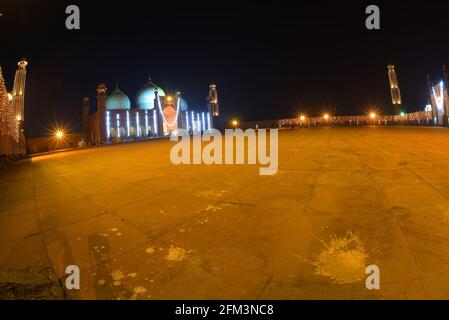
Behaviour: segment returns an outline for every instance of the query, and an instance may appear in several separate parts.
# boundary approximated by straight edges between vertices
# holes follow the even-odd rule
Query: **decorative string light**
[[[19,142],[19,127],[18,123],[15,118],[14,111],[13,112],[11,101],[8,94],[2,72],[2,68],[0,66],[0,136],[6,136],[7,140],[11,140],[11,150],[17,149],[13,146]]]
[[[158,94],[158,105],[159,111],[161,114],[164,122],[168,127],[172,128],[177,122],[178,117],[179,113],[180,103],[180,99],[179,96],[177,100],[177,104],[176,115],[174,121],[171,123],[169,123],[165,117],[165,116],[162,111],[161,107],[160,98]]]

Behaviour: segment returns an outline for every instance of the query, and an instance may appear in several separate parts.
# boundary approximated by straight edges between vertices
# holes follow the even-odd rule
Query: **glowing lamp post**
[[[323,113],[323,118],[326,123],[329,121],[330,117],[331,116],[327,113],[325,113],[324,115]]]
[[[61,140],[64,136],[64,132],[60,130],[56,131],[55,135],[58,140]]]
[[[232,125],[235,129],[237,127],[238,123],[238,121],[234,119],[233,121],[232,119]]]

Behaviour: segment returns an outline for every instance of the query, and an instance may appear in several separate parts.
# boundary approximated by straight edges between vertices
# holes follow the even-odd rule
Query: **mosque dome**
[[[157,89],[158,93],[158,96],[165,96],[165,91],[153,82],[152,83],[151,78],[137,93],[136,98],[137,108],[140,109],[154,109],[154,103],[155,93],[154,93]]]
[[[130,99],[128,97],[124,92],[119,89],[118,84],[116,87],[107,98],[106,103],[106,109],[130,109],[131,105]]]

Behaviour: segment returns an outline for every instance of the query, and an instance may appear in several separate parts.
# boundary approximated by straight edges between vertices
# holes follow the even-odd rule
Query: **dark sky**
[[[335,109],[337,114],[360,114],[373,105],[385,112],[391,112],[386,65],[391,62],[396,66],[405,110],[410,111],[421,109],[426,103],[426,74],[430,73],[437,80],[441,79],[441,65],[449,62],[449,5],[447,1],[369,1],[253,1],[249,0],[231,1],[101,1],[1,0],[0,5],[0,61],[10,91],[17,62],[22,56],[29,59],[26,99],[25,130],[31,136],[45,133],[51,122],[70,122],[73,130],[79,130],[81,122],[81,98],[87,94],[95,104],[95,87],[100,82],[105,82],[111,91],[116,81],[134,102],[135,93],[147,80],[149,72],[154,81],[167,90],[180,89],[192,108],[204,108],[209,84],[215,82],[218,88],[223,122],[234,116],[247,120],[293,117],[302,109],[309,114],[320,114],[325,107]],[[65,30],[65,6],[76,3],[81,8],[81,31]],[[381,10],[381,31],[365,30],[365,9],[368,4],[378,4]]]

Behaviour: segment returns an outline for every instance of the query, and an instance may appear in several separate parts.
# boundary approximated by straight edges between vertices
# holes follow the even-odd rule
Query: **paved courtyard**
[[[138,299],[378,299],[449,298],[449,130],[436,128],[320,128],[287,130],[279,133],[279,172],[273,176],[259,176],[257,166],[242,165],[200,166],[172,165],[169,159],[170,142],[163,140],[134,143],[41,156],[0,172],[0,298]],[[76,264],[81,268],[81,291],[61,290],[66,266]],[[366,290],[365,285],[365,267],[374,264],[381,269],[381,290]]]

